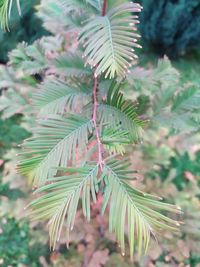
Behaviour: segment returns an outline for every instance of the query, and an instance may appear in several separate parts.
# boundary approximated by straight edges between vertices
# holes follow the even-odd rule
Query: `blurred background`
[[[182,118],[177,117],[176,126],[180,125],[179,129],[173,129],[166,127],[152,127],[145,136],[143,145],[136,148],[133,154],[134,167],[141,169],[143,174],[139,179],[143,190],[163,196],[165,200],[181,206],[184,211],[183,219],[184,223],[179,234],[175,236],[169,233],[164,233],[157,242],[153,241],[148,255],[131,263],[128,256],[122,257],[114,238],[107,230],[107,218],[100,216],[99,207],[94,205],[91,224],[87,224],[79,211],[75,229],[71,236],[70,250],[66,250],[64,238],[53,253],[49,249],[47,228],[45,224],[32,222],[25,216],[25,208],[29,202],[32,194],[29,182],[15,172],[16,154],[20,152],[18,145],[31,135],[30,130],[34,123],[30,103],[31,94],[33,89],[42,78],[41,69],[43,74],[49,59],[65,45],[69,43],[63,11],[55,1],[49,1],[30,0],[22,1],[22,15],[21,19],[14,7],[10,22],[10,32],[0,31],[0,181],[0,266],[39,267],[57,266],[78,267],[126,267],[130,266],[143,267],[200,267],[200,140],[199,127],[200,117],[199,113],[200,105],[200,0],[138,0],[144,7],[140,18],[141,22],[138,29],[142,37],[141,42],[143,49],[138,52],[139,59],[135,74],[135,83],[137,87],[139,103],[139,112],[143,113],[148,104],[149,98],[154,92],[162,87],[162,98],[156,98],[164,108],[170,100],[168,93],[173,88],[179,89],[190,88],[190,94],[185,95],[184,108],[195,105],[196,124],[191,123],[188,117]]]

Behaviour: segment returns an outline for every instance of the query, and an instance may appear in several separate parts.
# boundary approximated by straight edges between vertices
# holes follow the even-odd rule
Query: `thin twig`
[[[98,77],[95,72],[94,74],[94,78],[93,95],[93,116],[92,118],[95,130],[97,142],[98,148],[98,165],[99,165],[101,170],[103,170],[104,161],[103,160],[102,153],[103,155],[102,148],[102,144],[100,138],[100,134],[99,129],[97,125],[97,116],[98,100],[97,96],[98,82]]]
[[[103,1],[102,12],[102,16],[105,16],[106,10],[106,8],[107,0],[105,0]]]
[[[94,125],[96,136],[98,148],[98,164],[102,172],[104,163],[103,158],[102,144],[100,138],[100,134],[99,129],[97,125],[97,116],[98,102],[98,98],[97,94],[98,90],[98,75],[96,74],[96,70],[98,66],[96,66],[94,74],[94,78],[93,95],[93,111],[92,120]],[[103,1],[102,10],[102,16],[105,16],[106,10],[106,8],[107,0],[105,0]]]

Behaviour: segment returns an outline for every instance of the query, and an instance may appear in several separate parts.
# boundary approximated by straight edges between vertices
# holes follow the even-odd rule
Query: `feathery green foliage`
[[[55,250],[56,244],[62,234],[62,228],[66,225],[67,235],[67,243],[69,243],[69,234],[74,225],[79,201],[81,198],[83,214],[90,221],[91,201],[98,201],[98,196],[103,195],[102,213],[109,208],[109,225],[110,231],[115,233],[123,254],[125,250],[125,237],[128,233],[130,248],[130,257],[136,250],[140,254],[147,251],[150,238],[156,232],[162,230],[176,231],[178,226],[177,217],[173,220],[167,217],[168,212],[180,213],[179,209],[175,206],[167,204],[152,196],[141,192],[132,184],[136,171],[132,169],[129,159],[132,146],[139,145],[148,126],[146,113],[138,115],[137,105],[138,99],[137,90],[133,90],[134,94],[126,93],[134,88],[137,79],[145,93],[148,91],[139,79],[138,74],[130,78],[134,71],[132,65],[136,58],[134,48],[139,46],[135,43],[138,37],[135,27],[138,21],[134,13],[141,10],[140,5],[126,1],[98,1],[42,0],[39,9],[39,16],[44,18],[44,25],[52,29],[52,33],[60,35],[43,38],[30,46],[23,44],[18,46],[10,55],[10,65],[11,70],[19,71],[22,78],[17,77],[16,82],[4,72],[5,79],[0,88],[15,86],[23,81],[24,77],[28,80],[34,81],[30,87],[33,98],[34,109],[29,117],[37,116],[39,120],[33,132],[33,136],[24,142],[18,169],[22,174],[33,179],[38,197],[30,204],[31,216],[35,219],[49,219],[50,246]],[[148,93],[149,100],[152,105],[148,114],[152,121],[156,121],[157,111],[161,111],[165,103],[169,104],[169,110],[175,112],[182,101],[181,96],[174,101],[174,108],[170,101],[176,87],[172,84],[179,80],[177,73],[166,59],[159,63],[158,67],[152,75],[143,70],[141,75],[149,78],[148,87],[153,89],[153,97]],[[160,109],[156,109],[153,104],[159,93],[165,101],[161,101]],[[181,111],[188,107],[192,104],[188,101],[182,105]],[[19,91],[23,96],[24,92]]]
[[[110,87],[108,92],[106,101],[102,103],[99,107],[99,114],[101,118],[101,123],[103,124],[107,124],[112,127],[114,128],[118,127],[118,130],[125,131],[127,132],[129,137],[130,141],[135,142],[139,142],[142,135],[142,128],[145,124],[143,120],[138,119],[137,112],[136,114],[136,109],[131,101],[126,101],[124,98],[123,93],[119,91],[120,89],[120,84],[115,84],[117,83],[113,82]]]
[[[36,0],[20,1],[21,7],[21,16],[20,16],[16,7],[16,0],[13,0],[13,6],[11,10],[10,19],[8,25],[6,29],[0,28],[0,48],[1,46],[0,55],[0,63],[4,63],[8,62],[9,58],[9,52],[16,48],[19,42],[25,41],[29,44],[31,44],[36,40],[44,36],[49,35],[49,32],[45,30],[42,26],[42,21],[36,16],[35,7],[39,4],[40,0]],[[2,18],[0,14],[0,21],[2,21]]]
[[[86,19],[92,14],[99,13],[99,8],[102,1],[98,0],[85,1],[79,0],[57,0],[56,2],[52,0],[43,0],[40,5],[38,16],[44,21],[44,25],[47,30],[55,34],[59,31],[64,33],[69,32],[73,32],[79,30],[82,26],[82,22]]]
[[[102,0],[82,0],[84,1],[78,0],[59,0],[62,5],[63,9],[64,7],[68,13],[72,11],[76,11],[78,7],[79,11],[80,10],[84,8],[85,9],[89,8],[93,8],[101,12],[102,4]]]
[[[55,61],[56,72],[58,72],[58,74],[62,74],[66,76],[67,77],[73,77],[77,78],[84,77],[88,78],[87,77],[92,75],[92,72],[90,68],[84,66],[84,62],[80,55],[78,54],[79,53],[75,54],[63,53],[65,54],[61,54]]]
[[[84,103],[84,102],[89,101],[88,96],[89,92],[90,92],[87,87],[86,89],[85,86],[80,87],[70,86],[62,81],[50,79],[42,83],[38,92],[34,94],[34,103],[37,108],[38,108],[41,115],[56,114],[60,114],[62,115],[66,113],[64,112],[74,112],[79,110]]]
[[[135,56],[133,47],[138,47],[137,40],[134,38],[138,38],[138,34],[134,32],[133,26],[137,21],[137,16],[133,16],[132,12],[141,12],[140,5],[131,2],[129,3],[120,5],[110,10],[109,11],[106,16],[98,16],[90,21],[85,25],[80,33],[80,42],[82,42],[85,48],[84,55],[87,59],[86,63],[92,66],[97,66],[95,73],[96,75],[100,75],[101,73],[105,73],[105,78],[109,77],[114,79],[115,75],[124,76],[128,68],[133,64]]]
[[[125,253],[125,241],[124,236],[126,220],[128,224],[128,234],[130,249],[130,255],[133,255],[136,246],[138,250],[139,254],[141,254],[142,250],[147,251],[151,234],[154,235],[154,231],[161,229],[176,230],[176,225],[179,223],[159,213],[160,210],[164,211],[177,212],[177,208],[171,205],[168,205],[159,201],[152,196],[144,193],[130,186],[128,182],[132,177],[133,171],[127,169],[130,164],[126,159],[120,162],[113,159],[108,161],[103,171],[104,179],[106,186],[104,197],[103,212],[108,204],[110,198],[109,217],[109,227],[111,232],[115,232],[123,254]],[[133,235],[137,236],[137,240],[136,242]]]
[[[90,194],[94,202],[96,202],[96,194],[98,191],[97,181],[98,169],[98,165],[89,165],[79,168],[69,168],[64,170],[66,174],[58,177],[49,179],[50,184],[45,185],[36,191],[35,193],[46,192],[46,194],[35,200],[29,205],[33,210],[32,215],[34,218],[41,219],[49,219],[50,239],[53,249],[55,249],[56,244],[60,237],[62,229],[64,222],[65,222],[67,236],[69,237],[69,233],[73,228],[75,220],[76,213],[80,196],[82,199],[82,204],[83,212],[88,221],[90,220]],[[67,219],[64,218],[67,216]]]
[[[105,145],[108,150],[110,154],[121,154],[121,155],[125,154],[126,150],[126,146],[131,143],[130,139],[127,132],[118,128],[114,129],[110,128],[106,128],[102,133],[101,140],[101,142]]]
[[[0,3],[0,13],[1,23],[1,27],[4,29],[8,29],[8,19],[10,18],[11,12],[13,1],[14,0],[1,0]],[[20,0],[16,0],[18,11],[20,15],[21,13],[20,4]]]
[[[24,43],[20,44],[18,49],[13,50],[10,55],[10,59],[12,63],[16,67],[20,65],[20,68],[28,74],[32,75],[40,72],[46,69],[47,67],[48,62],[44,54],[44,48],[41,43],[40,41],[36,41],[35,45],[30,45],[28,46]]]
[[[68,166],[70,160],[75,161],[76,152],[79,153],[86,151],[86,146],[88,142],[88,134],[93,132],[91,120],[75,115],[68,117],[70,118],[66,118],[58,116],[52,117],[42,121],[41,122],[40,126],[35,129],[35,135],[26,142],[23,147],[26,150],[22,153],[27,156],[21,162],[19,166],[20,172],[33,178],[35,183],[40,185],[45,183],[48,179],[50,177],[56,174],[56,167],[61,166]]]

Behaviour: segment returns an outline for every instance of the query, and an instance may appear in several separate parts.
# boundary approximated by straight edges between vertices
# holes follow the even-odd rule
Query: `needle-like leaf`
[[[106,185],[104,196],[104,200],[102,212],[104,213],[110,199],[109,214],[109,225],[110,231],[115,233],[123,254],[125,253],[125,225],[128,224],[127,232],[130,248],[130,256],[132,257],[136,247],[140,255],[144,249],[145,253],[148,247],[151,235],[154,235],[154,231],[158,231],[161,229],[176,231],[178,223],[162,214],[159,211],[180,213],[180,210],[175,206],[158,201],[155,197],[144,193],[130,186],[128,182],[133,175],[133,171],[130,170],[128,161],[124,160],[120,161],[116,159],[113,159],[108,161],[104,168],[103,174]]]
[[[141,140],[142,132],[143,132],[142,128],[145,124],[145,122],[139,119],[136,112],[136,108],[132,102],[130,101],[126,101],[123,95],[124,94],[120,92],[120,84],[114,83],[111,84],[111,85],[108,92],[106,101],[103,103],[99,105],[99,114],[101,122],[101,124],[103,124],[107,125],[112,128],[127,132],[130,140],[133,144],[133,142],[137,142]]]
[[[58,116],[53,117],[46,120],[41,121],[40,125],[35,129],[35,133],[33,137],[26,141],[23,146],[24,150],[22,154],[22,159],[17,167],[22,174],[30,176],[34,181],[36,185],[40,185],[45,184],[49,177],[53,176],[57,173],[56,167],[61,166],[65,167],[68,166],[70,160],[75,161],[76,153],[80,153],[86,150],[86,146],[88,142],[88,134],[93,132],[93,125],[91,120],[82,117],[77,115],[72,115],[68,118],[65,118]]]
[[[66,227],[67,235],[67,244],[69,244],[69,233],[73,228],[77,209],[80,196],[82,199],[82,204],[83,212],[88,221],[90,220],[90,204],[91,198],[96,203],[96,194],[98,191],[97,181],[98,169],[98,165],[90,165],[80,168],[74,168],[65,169],[66,175],[50,179],[49,180],[51,183],[42,187],[35,192],[40,193],[47,193],[33,201],[30,205],[32,212],[31,214],[34,219],[49,219],[48,227],[49,225],[50,243],[51,247],[55,250],[56,243],[60,237],[64,222]]]
[[[136,56],[134,52],[134,47],[140,47],[136,42],[139,36],[135,31],[134,25],[138,22],[137,17],[133,15],[133,12],[141,12],[141,6],[132,2],[123,4],[112,9],[104,16],[97,16],[93,19],[88,22],[82,30],[80,34],[80,41],[83,45],[85,49],[84,54],[87,63],[95,68],[96,75],[100,75],[101,73],[105,73],[105,77],[113,78],[117,75],[118,76],[123,76],[126,74],[127,70],[133,63]]]

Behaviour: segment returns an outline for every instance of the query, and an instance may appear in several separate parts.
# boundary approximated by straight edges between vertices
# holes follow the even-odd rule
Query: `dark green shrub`
[[[16,115],[11,118],[4,120],[0,119],[0,158],[2,158],[6,151],[11,148],[15,147],[25,138],[29,137],[29,133],[19,125],[21,121],[21,117]],[[0,112],[0,116],[2,115]]]
[[[140,0],[144,8],[141,17],[141,24],[140,28],[143,38],[143,42],[161,55],[166,54],[171,57],[176,57],[192,51],[193,50],[199,48],[200,38],[200,0]]]
[[[47,34],[47,31],[43,29],[42,24],[39,18],[38,19],[34,13],[34,6],[38,4],[40,2],[37,0],[30,0],[28,1],[21,1],[22,7],[21,5],[22,11],[22,17],[19,17],[17,10],[13,7],[10,21],[9,26],[10,24],[10,31],[5,32],[4,30],[0,29],[0,62],[6,62],[8,58],[8,52],[16,47],[17,43],[20,42],[24,41],[30,44],[31,43],[42,36]]]
[[[35,244],[30,244],[30,242],[32,235],[30,232],[29,224],[25,222],[19,222],[14,218],[6,217],[0,220],[0,227],[1,231],[0,238],[0,261],[2,267],[13,266],[13,267],[18,266],[21,264],[25,264],[26,266],[30,266],[34,267],[41,266],[39,260],[40,256],[44,256],[44,257],[48,255],[48,248],[44,246],[38,242],[33,243]]]

